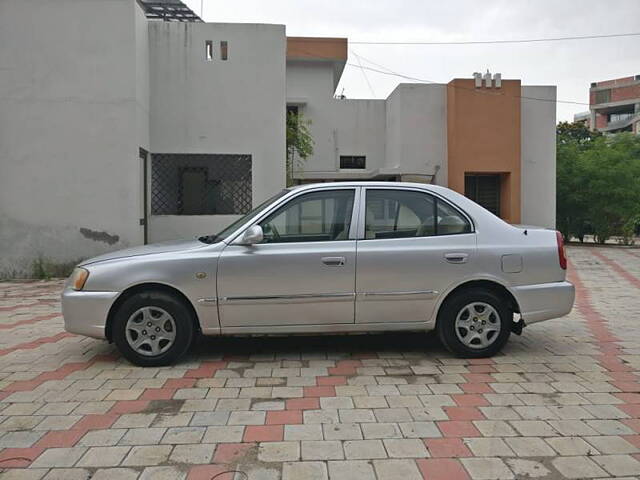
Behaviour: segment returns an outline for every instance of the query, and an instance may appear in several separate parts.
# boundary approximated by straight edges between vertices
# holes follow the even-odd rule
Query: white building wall
[[[385,168],[404,174],[436,175],[434,183],[447,186],[447,138],[446,85],[399,84],[386,101],[386,135]]]
[[[334,170],[339,170],[339,155],[366,155],[366,172],[378,169],[383,166],[385,157],[385,118],[386,106],[384,100],[364,100],[359,99],[349,100],[330,99],[330,104],[332,116],[327,123],[329,128],[333,128],[335,132],[333,136],[335,140]]]
[[[554,228],[556,224],[556,111],[555,103],[556,97],[556,86],[522,86],[522,97],[550,100],[544,101],[521,98],[521,223],[526,224]]]
[[[135,20],[136,76],[136,133],[139,146],[149,151],[150,147],[149,130],[150,93],[149,88],[149,33],[148,22],[141,8],[135,8]]]
[[[287,65],[287,103],[297,105],[304,116],[311,121],[310,131],[314,141],[314,154],[304,163],[303,172],[294,175],[299,178],[312,179],[369,178],[383,174],[393,175],[412,174],[431,175],[437,171],[436,183],[446,186],[447,176],[446,98],[446,87],[441,85],[422,85],[400,84],[386,100],[344,99],[333,99],[333,65],[328,62],[290,61]],[[339,170],[339,155],[366,155],[366,170]]]
[[[150,57],[150,136],[151,152],[159,153],[250,154],[252,158],[252,200],[255,205],[277,192],[285,185],[285,69],[286,43],[283,25],[149,22]],[[212,216],[150,216],[149,235],[151,241],[217,232],[238,217],[237,215],[216,215]],[[214,61],[205,61],[205,43],[208,39],[214,42]],[[228,42],[228,60],[221,61],[219,44],[223,40]]]
[[[110,250],[141,242],[137,193],[140,186],[136,125],[136,66],[134,12],[138,7],[133,0],[89,1],[65,0],[1,0],[0,6],[0,172],[0,276],[28,275],[32,271],[34,259],[42,257],[58,264],[69,263]]]

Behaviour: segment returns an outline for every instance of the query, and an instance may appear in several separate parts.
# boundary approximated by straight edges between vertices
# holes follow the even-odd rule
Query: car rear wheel
[[[159,366],[171,364],[186,353],[192,342],[194,335],[194,323],[192,313],[181,300],[165,292],[159,291],[148,291],[135,294],[124,301],[115,313],[113,327],[113,340],[123,356],[133,363],[140,366]]]
[[[481,289],[468,289],[456,293],[445,301],[438,315],[437,329],[440,340],[448,350],[458,356],[466,358],[478,358],[491,356],[500,351],[507,341],[510,335],[513,314],[504,300],[497,295],[490,291]]]

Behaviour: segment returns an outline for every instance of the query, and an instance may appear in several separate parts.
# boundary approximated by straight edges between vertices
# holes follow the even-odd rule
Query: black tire
[[[446,299],[439,312],[436,327],[441,343],[454,355],[464,358],[480,358],[493,356],[501,350],[508,340],[511,332],[511,325],[513,321],[513,314],[506,301],[491,291],[479,288],[472,288],[455,293]],[[498,331],[489,340],[493,342],[486,347],[471,347],[462,342],[456,331],[455,323],[458,315],[465,307],[475,302],[491,305],[499,317],[500,326]],[[459,334],[470,333],[462,329]]]
[[[113,340],[121,354],[133,364],[144,367],[152,367],[169,365],[174,363],[187,352],[193,341],[195,334],[195,320],[191,311],[182,300],[166,292],[149,290],[132,295],[121,304],[114,315],[112,332]],[[128,342],[126,334],[126,326],[129,319],[135,313],[144,307],[149,307],[162,309],[171,316],[175,325],[175,337],[172,344],[164,351],[156,355],[144,355],[135,350]]]

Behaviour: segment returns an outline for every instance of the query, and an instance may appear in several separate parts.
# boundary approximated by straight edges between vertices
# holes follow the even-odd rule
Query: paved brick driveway
[[[139,369],[123,361],[109,344],[63,333],[58,298],[61,282],[0,284],[0,470],[1,479],[213,479],[218,480],[417,479],[638,478],[640,471],[640,251],[609,248],[571,248],[570,278],[577,286],[577,305],[569,317],[529,327],[521,338],[514,336],[502,356],[471,362],[450,357],[431,336],[405,335],[246,339],[206,339],[189,358],[173,368]]]

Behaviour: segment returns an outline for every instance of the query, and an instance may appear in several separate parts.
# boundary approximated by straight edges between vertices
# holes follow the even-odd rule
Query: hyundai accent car
[[[444,187],[420,184],[380,182],[346,182],[305,185],[284,190],[217,234],[184,241],[147,245],[106,254],[80,263],[68,280],[61,298],[66,331],[112,341],[127,359],[141,366],[169,365],[187,352],[196,335],[297,334],[436,330],[444,346],[456,355],[471,358],[491,356],[504,346],[512,332],[520,334],[524,326],[565,315],[573,308],[574,286],[565,280],[567,262],[561,235],[550,229],[512,226],[465,197]]]

